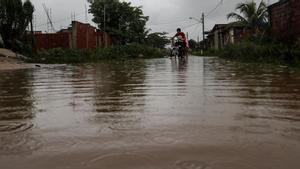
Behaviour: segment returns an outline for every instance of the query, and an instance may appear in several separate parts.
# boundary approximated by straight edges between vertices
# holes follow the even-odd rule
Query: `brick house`
[[[280,1],[268,7],[269,11],[271,27],[272,36],[273,36],[279,40],[286,42],[292,42],[296,40],[300,40],[300,1],[298,0],[280,0]]]
[[[55,33],[44,33],[34,34],[35,38],[36,44],[37,49],[45,49],[58,48],[77,49],[98,48],[112,45],[112,38],[106,33],[102,32],[98,30],[94,27],[89,24],[81,23],[82,22],[73,21],[71,25],[72,26],[67,29],[63,29]]]

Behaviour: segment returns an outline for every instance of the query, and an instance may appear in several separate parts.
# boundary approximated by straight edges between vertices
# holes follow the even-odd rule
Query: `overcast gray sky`
[[[150,17],[147,27],[153,31],[158,31],[160,32],[164,31],[173,34],[177,27],[181,27],[184,32],[189,32],[189,38],[197,39],[197,36],[202,33],[202,27],[194,20],[190,20],[189,17],[200,18],[203,11],[207,15],[221,0],[125,0],[131,2],[135,6],[143,6],[143,10],[145,15]],[[89,4],[84,0],[31,0],[34,5],[35,5],[36,29],[46,31],[47,29],[47,18],[43,9],[42,4],[44,3],[47,7],[51,9],[52,20],[56,29],[66,28],[71,23],[71,13],[76,13],[76,20],[86,22],[85,7],[89,8]],[[213,12],[206,17],[206,24],[205,29],[210,30],[214,24],[221,23],[227,23],[226,14],[233,11],[237,3],[247,1],[245,0],[223,0],[223,3]],[[95,26],[95,24],[91,22],[92,15],[88,14],[88,22]],[[277,0],[269,0],[269,4],[279,1]],[[253,0],[257,2],[261,0]]]

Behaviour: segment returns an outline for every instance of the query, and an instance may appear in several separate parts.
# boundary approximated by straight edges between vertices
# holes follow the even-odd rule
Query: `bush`
[[[197,56],[218,56],[219,55],[219,51],[213,50],[214,49],[210,49],[208,50],[207,50],[203,52],[202,52],[198,50],[192,51],[191,54]]]
[[[162,49],[154,48],[145,45],[139,44],[128,44],[130,45],[119,46],[115,46],[107,48],[87,49],[65,49],[59,48],[47,50],[40,51],[30,57],[29,62],[50,63],[75,63],[90,62],[102,60],[113,59],[125,59],[141,57],[146,58],[163,57],[167,55],[166,51]]]
[[[271,63],[280,64],[294,64],[299,65],[300,57],[300,48],[294,47],[289,47],[285,45],[278,43],[274,42],[270,43],[261,43],[254,41],[243,41],[242,43],[227,46],[224,50],[221,51],[219,56],[225,58],[240,60],[240,61],[255,62]]]

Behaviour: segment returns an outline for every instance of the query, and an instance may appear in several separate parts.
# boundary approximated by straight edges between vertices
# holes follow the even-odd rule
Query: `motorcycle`
[[[177,37],[175,37],[172,43],[172,49],[171,47],[170,57],[172,57],[183,58],[185,54],[185,48],[183,40]]]

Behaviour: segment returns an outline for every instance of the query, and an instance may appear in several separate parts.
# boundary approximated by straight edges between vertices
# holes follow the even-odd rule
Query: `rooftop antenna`
[[[74,12],[72,12],[71,16],[72,14],[72,21],[75,21],[76,19],[76,13]]]
[[[48,32],[55,32],[55,28],[54,28],[51,16],[51,8],[50,10],[45,6],[47,5],[43,4],[43,7],[47,17],[47,26]]]

